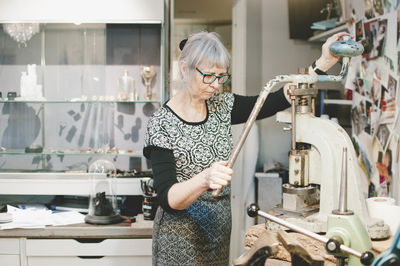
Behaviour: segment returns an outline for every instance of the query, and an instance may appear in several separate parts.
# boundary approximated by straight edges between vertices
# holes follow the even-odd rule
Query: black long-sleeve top
[[[176,177],[176,168],[174,155],[172,150],[155,146],[146,146],[143,150],[144,156],[151,161],[154,183],[155,188],[162,208],[166,211],[171,212],[176,211],[171,208],[168,203],[168,190],[178,181]],[[257,100],[258,96],[243,96],[234,94],[234,101],[231,113],[231,124],[240,124],[246,122]],[[279,91],[269,94],[257,117],[257,120],[269,117],[289,107],[290,105],[284,95],[283,89],[280,89]],[[172,111],[167,105],[164,105]]]

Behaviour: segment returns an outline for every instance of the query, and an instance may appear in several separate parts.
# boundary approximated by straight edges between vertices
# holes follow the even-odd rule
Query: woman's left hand
[[[322,46],[322,52],[321,56],[316,62],[316,66],[321,70],[325,72],[338,62],[339,58],[331,53],[330,50],[330,46],[335,42],[339,40],[344,36],[350,36],[350,34],[346,32],[340,32],[335,34],[328,38],[324,44]]]

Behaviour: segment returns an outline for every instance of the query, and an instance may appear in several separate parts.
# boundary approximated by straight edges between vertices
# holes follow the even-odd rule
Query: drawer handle
[[[79,258],[84,259],[100,259],[104,257],[105,256],[78,256]]]
[[[73,239],[76,241],[80,243],[100,243],[104,241],[106,239],[104,238],[80,238],[76,239]]]

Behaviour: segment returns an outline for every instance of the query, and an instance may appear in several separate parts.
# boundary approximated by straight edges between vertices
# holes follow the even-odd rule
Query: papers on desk
[[[8,223],[0,223],[0,230],[8,229],[23,228],[43,228],[46,226],[68,225],[71,224],[84,223],[84,215],[77,212],[72,211],[60,212],[53,212],[45,208],[28,208],[22,209],[7,205],[8,213],[11,213],[13,217],[13,221]]]

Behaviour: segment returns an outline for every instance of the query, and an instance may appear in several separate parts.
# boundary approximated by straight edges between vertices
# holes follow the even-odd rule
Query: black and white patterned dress
[[[232,140],[231,125],[246,122],[259,96],[244,96],[228,93],[213,95],[207,102],[207,116],[204,121],[197,123],[191,123],[183,120],[166,105],[159,109],[148,122],[144,151],[145,158],[151,159],[154,182],[161,205],[158,209],[154,222],[153,233],[153,265],[228,265],[231,225],[230,184],[224,187],[220,196],[216,199],[212,197],[211,192],[205,192],[185,210],[180,211],[172,210],[168,203],[168,191],[173,184],[187,180],[211,166],[215,161],[228,160],[233,147]],[[282,89],[274,93],[270,93],[259,113],[257,120],[272,116],[277,112],[290,107]]]
[[[210,192],[203,193],[196,201],[183,211],[168,212],[159,207],[154,221],[153,236],[153,265],[228,265],[229,259],[229,248],[231,229],[230,185],[224,187],[219,197],[215,199]],[[213,162],[224,160],[228,160],[233,146],[231,127],[231,112],[234,100],[233,94],[229,93],[213,95],[207,102],[207,116],[204,121],[197,123],[192,123],[184,121],[165,105],[158,110],[149,121],[145,141],[145,146],[153,146],[172,150],[176,165],[176,176],[179,183],[191,178],[195,175],[210,167]]]

